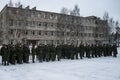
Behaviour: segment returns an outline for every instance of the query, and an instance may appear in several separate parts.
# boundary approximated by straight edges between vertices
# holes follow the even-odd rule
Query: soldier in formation
[[[103,44],[86,44],[86,45],[81,43],[79,46],[71,45],[73,44],[69,45],[56,45],[58,46],[52,45],[45,45],[41,44],[36,47],[35,46],[34,44],[31,50],[32,53],[30,54],[30,50],[28,45],[23,45],[19,44],[15,45],[3,45],[1,49],[0,50],[0,54],[2,57],[2,65],[9,65],[9,63],[15,65],[16,63],[21,64],[25,63],[29,63],[29,56],[31,55],[32,57],[32,62],[34,63],[38,60],[40,62],[46,61],[47,62],[52,61],[56,61],[56,60],[60,61],[62,59],[72,59],[70,60],[79,59],[83,59],[85,57],[91,59],[89,58],[94,58],[103,56],[105,57],[110,56],[117,57],[118,52],[117,51],[117,47],[114,43],[113,45],[105,44],[101,45]],[[35,61],[35,55],[37,59]]]

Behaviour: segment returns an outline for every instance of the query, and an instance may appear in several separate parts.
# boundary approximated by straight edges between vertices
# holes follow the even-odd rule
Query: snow
[[[33,63],[31,62],[28,64],[19,64],[15,65],[3,66],[1,64],[1,59],[0,62],[0,80],[120,80],[120,55],[119,53],[117,58],[111,57],[91,58],[93,59],[91,59],[85,58],[81,60],[82,59],[76,60],[66,60],[62,59],[61,61],[49,62],[38,63],[40,62]],[[120,48],[118,50],[120,53]]]

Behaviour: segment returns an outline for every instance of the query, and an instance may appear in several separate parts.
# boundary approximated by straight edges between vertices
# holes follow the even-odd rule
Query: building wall
[[[77,45],[82,42],[87,43],[92,43],[99,42],[104,43],[108,42],[107,33],[107,22],[100,19],[94,16],[86,17],[73,16],[69,15],[65,15],[57,13],[40,11],[35,9],[36,8],[30,9],[29,8],[29,7],[23,9],[21,5],[19,8],[11,7],[6,6],[4,10],[1,11],[1,15],[0,16],[3,16],[2,18],[0,17],[1,26],[4,34],[3,35],[0,39],[2,40],[1,43],[13,43],[15,44],[19,42],[21,43],[25,43],[46,44],[73,44]]]

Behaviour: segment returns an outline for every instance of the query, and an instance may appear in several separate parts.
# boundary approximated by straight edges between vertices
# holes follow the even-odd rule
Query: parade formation
[[[36,61],[43,62],[56,61],[60,61],[62,59],[70,59],[72,60],[77,59],[81,59],[85,58],[85,57],[90,59],[91,58],[95,58],[104,56],[105,57],[110,56],[117,57],[118,52],[117,51],[117,47],[114,43],[113,45],[105,44],[101,45],[103,44],[86,44],[86,45],[81,43],[79,46],[70,45],[64,44],[66,45],[57,45],[59,46],[51,45],[45,45],[41,44],[36,47],[37,46],[33,45],[32,46],[31,50],[28,45],[23,45],[19,44],[15,45],[2,45],[2,48],[0,50],[0,56],[2,56],[2,65],[7,65],[11,64],[13,65],[18,64],[29,63],[30,59],[30,55],[31,56],[32,62],[35,63]]]

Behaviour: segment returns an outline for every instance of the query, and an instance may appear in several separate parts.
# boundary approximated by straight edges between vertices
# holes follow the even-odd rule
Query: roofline
[[[8,7],[7,3],[1,11],[0,12],[0,16],[2,12],[3,11],[7,8],[8,8]]]
[[[83,16],[73,16],[73,15],[69,15],[69,14],[62,14],[63,13],[49,12],[50,11],[34,10],[34,9],[27,9],[31,11],[44,12],[44,13],[59,14],[59,15],[66,15],[67,16],[79,17],[79,18],[90,18],[91,16],[86,16],[86,17],[83,17]],[[14,9],[23,9],[23,10],[27,10],[26,8],[19,8],[19,7],[10,7],[10,6],[8,6],[7,4],[4,6],[4,8],[1,10],[0,15],[3,10],[7,8],[14,8]],[[94,16],[95,17],[98,19],[102,20],[98,17],[97,16]],[[93,16],[92,17],[93,17]],[[92,18],[91,19],[92,19]]]

